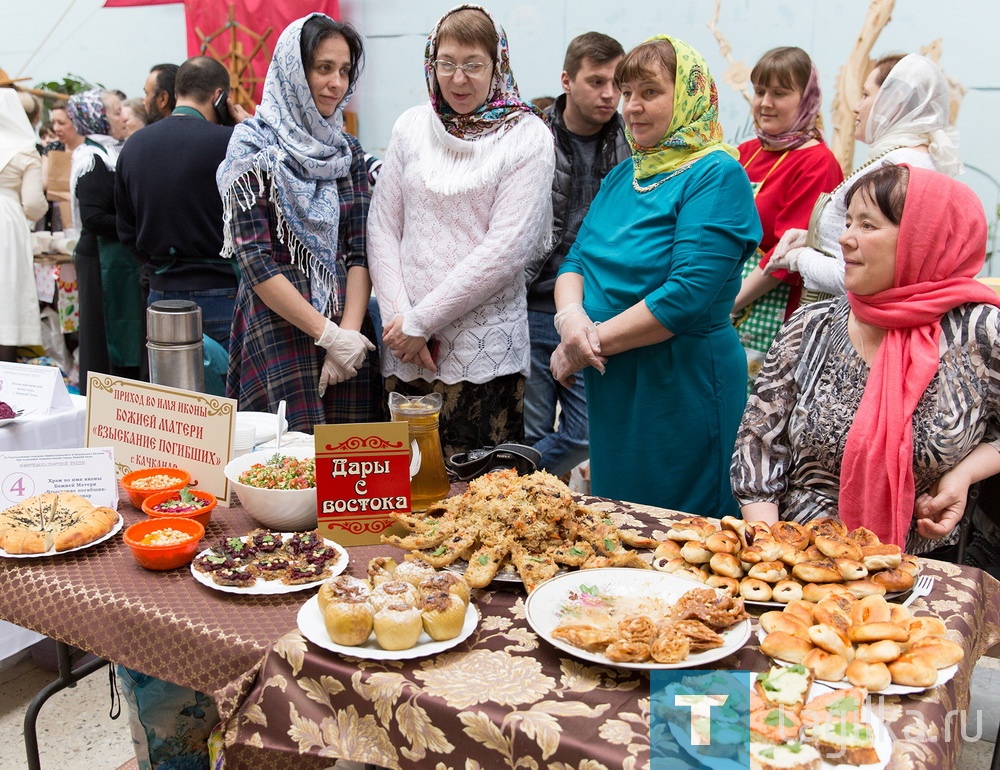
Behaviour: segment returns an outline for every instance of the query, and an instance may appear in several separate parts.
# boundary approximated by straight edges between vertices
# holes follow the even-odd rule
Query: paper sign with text
[[[17,412],[22,411],[26,414],[45,415],[54,409],[67,409],[73,406],[60,371],[59,367],[9,363],[0,363],[0,400],[8,404]]]
[[[407,422],[388,422],[315,426],[316,472],[319,528],[329,537],[342,545],[366,545],[379,543],[381,535],[390,531],[402,534],[404,530],[390,517],[392,512],[409,512],[410,496],[408,426]]]
[[[110,447],[92,449],[0,452],[0,510],[34,496],[49,492],[73,492],[87,499],[97,507],[117,508],[119,499],[114,450]]]
[[[223,471],[232,454],[237,401],[232,399],[127,379],[92,373],[88,381],[86,436],[86,446],[114,446],[119,477],[139,468],[162,467],[179,468],[191,473],[192,485],[212,493],[218,498],[220,506],[228,505],[230,487]]]

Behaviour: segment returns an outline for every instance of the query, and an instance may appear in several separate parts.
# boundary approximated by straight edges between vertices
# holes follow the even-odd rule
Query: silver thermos
[[[197,392],[204,392],[205,383],[201,309],[195,302],[188,300],[161,300],[152,303],[147,310],[147,342],[150,382]]]

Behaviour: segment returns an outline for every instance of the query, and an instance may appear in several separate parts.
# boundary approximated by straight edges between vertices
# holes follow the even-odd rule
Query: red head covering
[[[938,369],[940,320],[947,311],[967,303],[1000,305],[997,294],[973,278],[984,265],[987,228],[981,201],[968,186],[936,171],[909,167],[909,179],[897,242],[894,288],[866,297],[847,292],[851,308],[859,320],[888,330],[873,362],[863,396],[847,438],[841,472],[839,515],[849,528],[864,526],[878,534],[882,541],[904,547],[913,514],[915,496],[913,471],[912,416],[919,400]]]

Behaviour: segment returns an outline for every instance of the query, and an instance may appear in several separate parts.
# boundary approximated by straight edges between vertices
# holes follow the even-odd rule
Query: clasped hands
[[[561,341],[550,358],[550,367],[553,377],[565,387],[571,387],[575,381],[575,374],[588,366],[593,366],[603,375],[607,358],[601,355],[601,345],[597,328],[579,303],[574,303],[563,308],[555,315],[554,322],[557,331],[560,335]]]
[[[786,270],[790,272],[798,272],[798,259],[802,252],[806,248],[807,230],[792,228],[784,233],[772,251],[768,264],[762,269],[766,276],[778,270]]]
[[[358,331],[343,328],[327,318],[323,333],[315,344],[327,350],[321,371],[319,385],[319,396],[323,396],[329,384],[338,384],[356,376],[369,351],[375,350],[375,345]]]
[[[396,315],[383,329],[382,340],[396,358],[404,363],[414,364],[433,372],[437,371],[433,358],[428,347],[427,341],[424,337],[407,335],[403,331],[403,315]]]

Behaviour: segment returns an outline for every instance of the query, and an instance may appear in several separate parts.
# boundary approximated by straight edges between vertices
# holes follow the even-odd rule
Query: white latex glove
[[[321,398],[323,397],[329,384],[338,384],[356,376],[357,370],[354,366],[346,368],[339,363],[336,356],[333,352],[328,350],[323,363],[320,376],[318,392]]]
[[[600,356],[600,341],[596,325],[589,317],[578,302],[566,306],[554,315],[554,325],[561,338],[561,345],[566,362],[577,371],[587,366],[594,366],[602,375],[605,371],[606,358]]]
[[[327,318],[324,330],[316,345],[326,348],[328,356],[333,355],[338,364],[345,370],[360,368],[366,357],[368,352],[375,349],[375,345],[360,332],[340,327],[332,321]]]
[[[771,275],[774,271],[783,269],[792,272],[798,272],[798,260],[800,255],[807,250],[807,247],[798,247],[787,251],[779,257],[773,252],[772,256],[764,270],[765,275]]]

